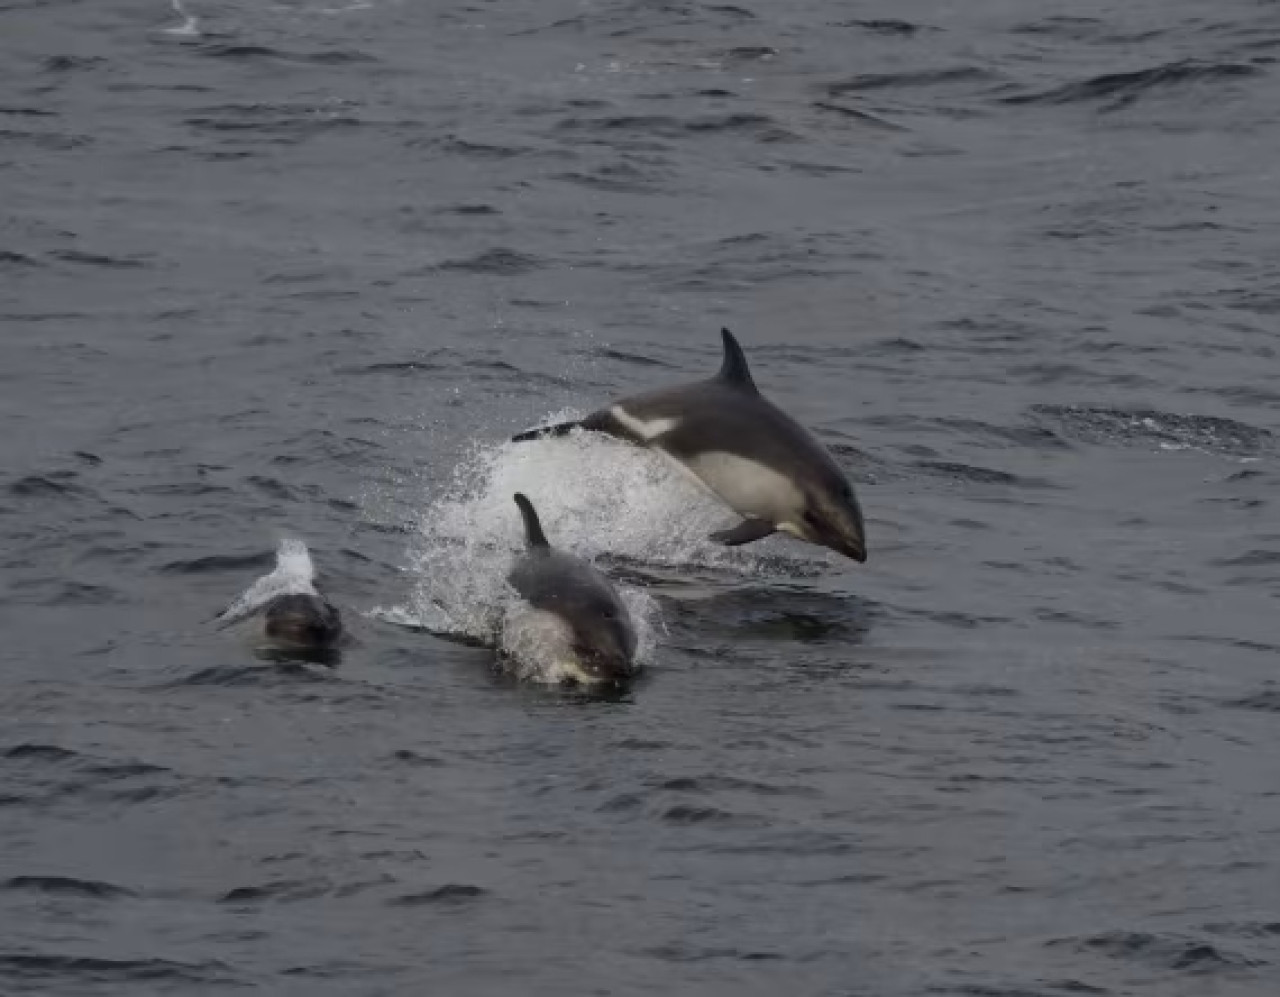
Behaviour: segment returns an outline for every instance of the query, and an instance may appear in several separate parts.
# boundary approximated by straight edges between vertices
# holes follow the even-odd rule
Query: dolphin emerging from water
[[[552,548],[544,534],[537,513],[527,497],[517,492],[514,497],[524,521],[527,549],[511,569],[508,580],[531,612],[525,615],[524,624],[544,622],[542,655],[554,659],[547,671],[585,685],[621,685],[634,674],[637,639],[628,610],[607,578],[585,561]]]
[[[278,544],[276,569],[258,580],[215,619],[220,630],[259,613],[264,616],[264,635],[273,643],[283,648],[308,649],[328,649],[336,645],[343,631],[339,611],[314,587],[315,571],[307,547],[301,540],[285,539]]]
[[[517,442],[565,434],[577,428],[604,433],[658,451],[675,461],[743,518],[737,526],[711,535],[713,541],[732,546],[750,543],[779,531],[866,562],[867,553],[862,510],[850,482],[826,449],[801,426],[761,395],[751,376],[744,353],[732,333],[723,328],[724,359],[720,371],[711,379],[625,398],[580,420],[537,428],[512,437]]]

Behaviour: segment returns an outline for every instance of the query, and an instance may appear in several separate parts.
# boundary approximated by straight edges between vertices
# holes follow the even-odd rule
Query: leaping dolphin
[[[852,486],[829,452],[806,430],[759,393],[740,345],[728,329],[722,329],[724,357],[720,371],[711,379],[625,398],[580,420],[532,429],[512,437],[515,442],[562,435],[578,428],[607,434],[641,446],[653,448],[675,461],[742,517],[738,526],[711,534],[711,540],[730,546],[751,543],[779,531],[838,552],[863,563],[867,557],[863,514]]]

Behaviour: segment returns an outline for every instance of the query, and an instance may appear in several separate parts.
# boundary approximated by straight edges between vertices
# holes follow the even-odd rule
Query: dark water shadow
[[[759,586],[751,585],[708,594],[698,599],[665,599],[672,623],[704,638],[819,645],[857,646],[869,631],[876,617],[876,603],[861,597],[814,591],[801,586]]]
[[[281,659],[266,657],[256,649],[254,654],[262,663],[231,665],[216,665],[198,670],[190,674],[156,686],[161,689],[207,686],[240,687],[258,687],[262,688],[295,685],[322,684],[340,680],[335,673],[335,667],[322,662],[311,662],[290,658]]]
[[[253,655],[261,661],[277,665],[282,669],[301,668],[307,665],[313,665],[335,670],[340,666],[342,659],[342,650],[338,647],[298,647],[265,646],[254,649]]]

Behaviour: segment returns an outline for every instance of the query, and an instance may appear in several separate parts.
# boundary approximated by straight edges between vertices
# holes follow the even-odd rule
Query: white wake
[[[423,510],[409,558],[414,585],[406,605],[375,613],[389,621],[481,641],[527,661],[522,673],[557,674],[554,661],[528,668],[528,629],[510,624],[522,605],[505,580],[515,557],[524,550],[523,526],[512,495],[522,491],[534,504],[551,545],[593,562],[606,555],[637,566],[698,568],[751,577],[777,569],[778,552],[759,547],[725,548],[706,539],[710,533],[738,521],[734,514],[660,454],[607,439],[599,434],[576,432],[566,437],[526,442],[478,445],[460,464]],[[657,602],[645,589],[629,584],[617,584],[637,629],[639,662],[651,663],[662,623]],[[553,421],[575,418],[575,413],[559,413]],[[812,561],[797,561],[812,570]]]
[[[276,566],[272,572],[258,579],[240,596],[215,618],[220,628],[229,626],[250,616],[278,596],[289,594],[318,594],[314,586],[315,571],[308,549],[303,541],[296,539],[282,539],[278,547]]]

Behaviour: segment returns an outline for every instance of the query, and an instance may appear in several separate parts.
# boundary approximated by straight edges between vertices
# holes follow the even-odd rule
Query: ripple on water
[[[228,42],[209,42],[194,46],[194,50],[201,55],[209,58],[248,62],[259,61],[281,61],[334,67],[378,62],[375,57],[363,51],[354,49],[330,49],[310,52],[296,51],[263,45]]]
[[[1085,103],[1100,103],[1102,111],[1115,111],[1130,107],[1140,100],[1156,95],[1165,95],[1171,90],[1193,87],[1205,87],[1211,99],[1221,99],[1221,94],[1215,94],[1213,85],[1263,75],[1259,67],[1237,63],[1216,63],[1188,60],[1167,63],[1137,71],[1098,75],[1035,93],[1014,95],[1002,98],[1006,103],[1033,106]]]
[[[414,907],[432,905],[450,906],[468,903],[489,895],[490,891],[476,885],[449,883],[429,890],[397,896],[387,901],[388,905],[399,907]]]
[[[0,883],[0,890],[38,893],[59,896],[65,896],[105,900],[134,897],[139,896],[135,891],[106,882],[62,876],[23,875],[13,877]]]
[[[226,904],[240,904],[247,905],[268,902],[288,903],[309,900],[328,895],[333,891],[333,884],[325,879],[283,879],[257,885],[238,887],[228,891],[220,897],[218,902]]]
[[[1125,446],[1164,446],[1195,447],[1213,453],[1236,456],[1252,456],[1273,450],[1275,443],[1274,435],[1268,430],[1227,418],[1169,413],[1150,409],[1132,410],[1079,406],[1036,405],[1031,408],[1036,415],[1057,425],[1060,432],[1085,442]]]
[[[536,256],[507,248],[497,247],[470,257],[446,260],[439,265],[441,270],[496,276],[517,276],[531,273],[546,266],[547,262]]]
[[[1068,947],[1083,952],[1098,954],[1121,961],[1135,962],[1174,972],[1198,975],[1211,975],[1235,969],[1266,965],[1266,961],[1229,948],[1205,938],[1168,932],[1113,930],[1095,934],[1050,940],[1044,944],[1050,947]]]
[[[58,986],[65,993],[80,992],[80,988],[107,985],[126,988],[159,985],[181,987],[196,987],[236,985],[250,985],[225,963],[215,960],[188,962],[159,958],[135,959],[113,959],[79,955],[22,953],[18,954],[0,954],[0,978],[24,985],[44,984]]]
[[[70,804],[144,804],[177,796],[185,790],[184,781],[177,773],[165,767],[139,761],[104,760],[53,745],[39,744],[20,744],[6,751],[3,756],[10,786],[16,791],[6,797],[6,803],[39,809]]]

